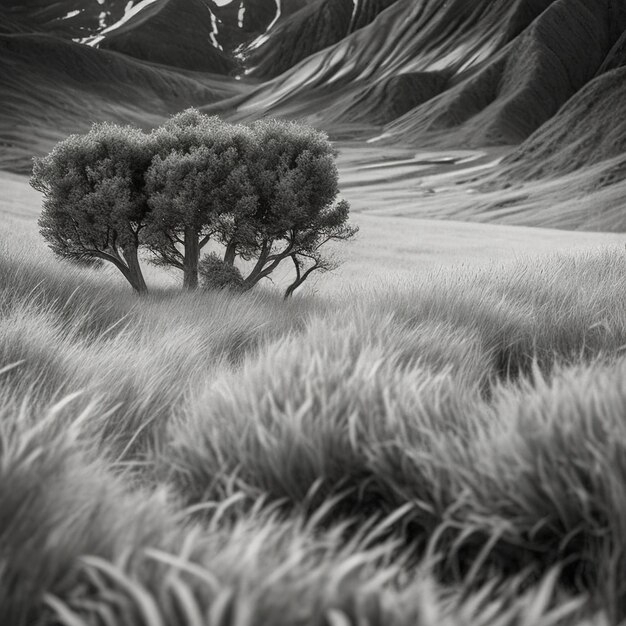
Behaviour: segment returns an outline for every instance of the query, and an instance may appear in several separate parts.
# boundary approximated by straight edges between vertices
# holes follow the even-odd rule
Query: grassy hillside
[[[145,299],[136,298],[116,280],[51,262],[46,252],[17,253],[15,242],[6,241],[0,261],[0,369],[2,408],[0,486],[1,520],[0,622],[10,624],[324,624],[551,624],[615,623],[626,615],[621,573],[626,563],[624,488],[626,344],[626,258],[621,247],[475,269],[440,270],[401,286],[346,290],[335,298],[304,296],[285,303],[272,290],[237,296],[226,292],[183,294],[164,287]]]
[[[23,8],[11,0],[0,12],[0,83],[0,492],[0,626],[623,626],[626,622],[626,224],[626,125],[620,122],[625,94],[626,5],[618,0],[263,0],[219,6],[212,0],[166,0],[149,4],[91,48],[59,37],[90,32],[105,0],[65,16],[66,0]],[[33,154],[46,154],[57,140],[105,119],[149,128],[190,104],[242,121],[268,114],[301,117],[334,131],[341,188],[359,232],[356,240],[327,248],[341,262],[338,271],[316,275],[290,300],[281,298],[289,270],[282,266],[253,291],[180,291],[180,274],[145,264],[150,295],[137,296],[114,268],[79,268],[55,258],[36,229],[42,196],[27,185]],[[138,4],[117,2],[107,19]]]
[[[96,121],[110,121],[118,123],[130,123],[146,128],[156,126],[173,113],[193,104],[212,102],[229,97],[246,89],[233,80],[208,74],[181,71],[137,60],[111,51],[95,49],[46,35],[0,35],[0,169],[28,173],[32,165],[32,155],[47,154],[56,142],[73,132],[84,132]]]

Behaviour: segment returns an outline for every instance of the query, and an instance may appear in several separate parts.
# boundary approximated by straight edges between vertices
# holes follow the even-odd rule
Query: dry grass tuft
[[[626,566],[626,464],[626,324],[625,257],[620,249],[473,272],[435,274],[421,283],[376,293],[347,293],[339,299],[298,298],[286,303],[275,292],[182,294],[164,289],[143,300],[82,270],[61,274],[58,268],[4,256],[0,262],[0,374],[2,415],[0,421],[0,622],[10,624],[121,624],[158,626],[172,624],[408,624],[491,625],[616,624],[626,616],[626,594],[621,574]]]

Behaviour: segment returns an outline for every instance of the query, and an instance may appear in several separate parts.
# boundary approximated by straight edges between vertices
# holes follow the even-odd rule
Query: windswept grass
[[[346,293],[339,299],[297,298],[287,303],[271,291],[240,295],[227,292],[183,294],[162,289],[144,300],[83,270],[67,270],[5,257],[0,262],[0,378],[3,413],[0,425],[0,624],[118,624],[159,626],[173,624],[471,624],[487,625],[614,624],[625,618],[626,518],[626,258],[621,249],[473,271],[440,272],[421,282],[379,293]]]

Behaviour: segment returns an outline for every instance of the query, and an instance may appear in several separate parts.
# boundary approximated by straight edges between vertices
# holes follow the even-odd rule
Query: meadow
[[[0,376],[1,383],[0,461],[0,624],[168,626],[281,624],[360,625],[492,625],[615,624],[626,618],[625,566],[626,402],[626,257],[622,244],[588,235],[589,248],[487,264],[481,256],[461,267],[429,260],[424,271],[394,275],[369,244],[382,233],[367,228],[349,257],[347,274],[337,273],[327,290],[312,290],[286,302],[271,286],[243,295],[226,291],[179,293],[163,275],[149,297],[137,298],[114,276],[55,262],[37,237],[29,212],[35,210],[27,191],[14,180],[22,221],[12,221],[0,255]],[[351,278],[358,263],[382,273],[358,285]],[[528,229],[547,242],[551,232]],[[521,230],[520,239],[532,247],[531,235]]]
[[[247,0],[19,1],[5,0],[0,12],[0,626],[626,626],[626,135],[625,2],[589,0]],[[359,236],[324,248],[341,261],[337,271],[315,274],[287,301],[281,294],[291,281],[282,265],[252,291],[181,291],[181,272],[150,266],[142,249],[150,295],[136,296],[114,268],[82,269],[55,258],[37,228],[43,197],[27,184],[35,155],[43,156],[70,133],[87,131],[94,120],[137,125],[147,132],[190,105],[234,123],[268,116],[302,120],[330,133],[338,150],[341,196],[348,201]],[[102,198],[121,200],[117,164],[105,160],[86,175],[112,178],[87,205],[103,210]],[[290,175],[282,199],[303,195]],[[133,193],[116,209],[143,211]],[[245,161],[254,171],[272,142]],[[199,198],[213,192],[210,184],[191,187]],[[146,173],[135,171],[127,181],[134,187]],[[265,198],[262,167],[255,188]],[[71,191],[58,208],[72,205]]]

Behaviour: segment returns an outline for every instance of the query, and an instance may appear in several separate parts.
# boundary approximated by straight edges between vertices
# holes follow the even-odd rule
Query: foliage
[[[148,208],[143,175],[151,159],[150,149],[142,132],[137,129],[109,124],[96,124],[86,135],[72,135],[58,144],[48,156],[35,160],[31,185],[44,194],[43,210],[39,222],[42,234],[49,243],[53,251],[61,257],[90,264],[106,261],[113,263],[137,292],[144,292],[146,288],[138,258],[141,232],[145,228]]]
[[[243,220],[256,208],[256,198],[249,180],[243,154],[249,133],[246,128],[227,124],[215,117],[204,116],[193,110],[188,110],[174,117],[152,134],[157,152],[146,174],[149,203],[152,210],[144,241],[156,257],[157,263],[175,267],[184,271],[184,286],[193,290],[197,285],[200,252],[210,239],[218,234],[223,238],[234,219]]]
[[[221,289],[226,288],[239,291],[243,289],[243,278],[239,269],[235,266],[227,263],[215,253],[208,254],[201,260],[199,269],[202,280],[203,287],[206,289]]]
[[[326,135],[310,127],[290,122],[270,120],[257,122],[252,126],[255,142],[248,156],[248,167],[254,188],[258,195],[258,209],[246,222],[247,229],[235,233],[230,242],[243,259],[255,258],[256,263],[243,283],[249,288],[274,271],[283,260],[292,259],[296,270],[296,278],[284,294],[288,297],[314,270],[327,271],[334,266],[332,260],[322,257],[321,247],[328,242],[351,239],[358,229],[347,224],[349,206],[346,201],[336,202],[338,191],[338,175],[335,160],[336,153]]]
[[[618,624],[626,617],[625,465],[626,295],[622,285],[626,259],[619,249],[607,252],[529,262],[480,272],[466,269],[432,276],[410,287],[326,299],[301,298],[285,301],[272,292],[158,292],[141,301],[82,267],[65,273],[41,260],[0,259],[0,450],[0,548],[0,623],[15,624],[260,624],[482,624],[486,626]]]
[[[47,157],[35,160],[31,184],[45,195],[40,226],[53,251],[65,258],[91,263],[106,260],[117,266],[136,291],[147,291],[137,255],[141,246],[152,252],[154,262],[184,271],[183,287],[194,289],[198,282],[198,265],[202,250],[211,240],[224,246],[223,261],[232,267],[237,258],[255,262],[242,284],[247,290],[274,271],[281,262],[291,258],[297,276],[286,290],[287,297],[314,271],[327,271],[336,265],[331,259],[322,255],[322,248],[327,242],[351,239],[358,229],[348,225],[348,203],[336,201],[338,186],[334,149],[324,134],[304,125],[275,121],[257,122],[251,126],[233,125],[191,109],[175,115],[147,136],[139,130],[107,124],[96,125],[85,135],[74,135],[59,143]]]

